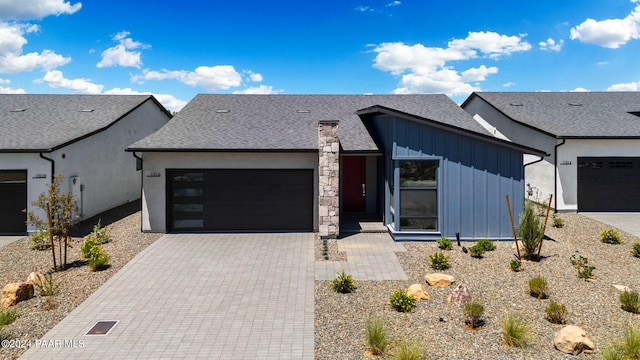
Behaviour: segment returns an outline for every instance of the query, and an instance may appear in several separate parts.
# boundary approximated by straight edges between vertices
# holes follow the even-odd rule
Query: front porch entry
[[[379,178],[378,170],[379,156],[363,155],[342,155],[341,160],[341,195],[340,230],[341,236],[364,232],[375,233],[384,233],[388,231],[382,220],[382,205],[379,200],[384,198],[378,195],[379,182],[383,179]]]

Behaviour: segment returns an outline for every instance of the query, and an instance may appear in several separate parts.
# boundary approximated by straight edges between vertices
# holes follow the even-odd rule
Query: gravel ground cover
[[[562,214],[561,218],[566,222],[564,228],[553,228],[550,221],[545,234],[553,240],[545,240],[541,252],[543,259],[538,262],[523,262],[523,270],[517,273],[511,271],[509,265],[516,252],[513,241],[494,242],[498,248],[479,259],[473,258],[454,243],[454,250],[443,252],[450,257],[451,268],[443,272],[457,277],[456,284],[446,289],[429,287],[423,275],[437,271],[430,269],[429,255],[439,251],[436,242],[403,242],[408,251],[397,255],[409,279],[405,281],[355,281],[358,288],[353,294],[336,294],[331,289],[331,281],[317,281],[315,292],[315,357],[319,359],[366,359],[365,324],[366,317],[375,314],[382,318],[392,339],[420,343],[429,359],[569,359],[575,356],[560,353],[553,347],[553,335],[563,326],[553,324],[546,320],[545,309],[551,299],[565,305],[570,314],[567,323],[585,329],[598,348],[603,348],[622,338],[625,325],[640,325],[640,316],[623,311],[619,302],[619,292],[611,285],[619,284],[625,285],[636,291],[640,290],[640,260],[630,255],[631,246],[640,239],[624,232],[620,232],[624,245],[611,245],[600,242],[600,232],[611,227],[577,214]],[[447,304],[446,300],[459,282],[464,282],[468,287],[474,300],[485,306],[484,326],[476,330],[465,329],[461,307]],[[528,321],[533,338],[526,348],[513,348],[502,344],[502,318],[513,312],[520,314]],[[394,289],[405,288],[414,283],[424,284],[432,299],[418,302],[416,307],[411,313],[398,313],[387,302]],[[592,272],[596,278],[588,281],[580,279],[570,261],[571,255],[580,255],[588,258],[589,264],[597,268]],[[549,282],[549,299],[539,300],[528,294],[528,280],[540,275]],[[598,357],[597,349],[595,354],[581,354],[578,358],[593,359]],[[470,247],[473,243],[463,242],[463,246]]]
[[[49,330],[87,298],[137,254],[159,238],[162,234],[149,234],[140,232],[140,202],[136,201],[113,209],[81,223],[75,231],[68,253],[68,263],[74,263],[72,268],[52,274],[54,279],[60,284],[57,295],[49,297],[37,296],[30,300],[21,302],[12,308],[17,311],[17,319],[11,324],[3,327],[0,338],[4,339],[25,341],[39,339]],[[15,282],[24,281],[31,272],[45,273],[52,267],[51,250],[33,251],[28,239],[23,239],[0,249],[0,286]],[[108,229],[111,241],[101,246],[110,256],[111,268],[98,272],[90,272],[89,267],[80,255],[80,247],[84,236],[88,235],[99,219]],[[0,359],[16,359],[27,349],[17,348],[0,348]]]

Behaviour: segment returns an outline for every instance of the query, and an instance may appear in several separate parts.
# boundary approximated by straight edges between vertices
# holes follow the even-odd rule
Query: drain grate
[[[107,335],[117,323],[119,321],[99,321],[84,335]]]

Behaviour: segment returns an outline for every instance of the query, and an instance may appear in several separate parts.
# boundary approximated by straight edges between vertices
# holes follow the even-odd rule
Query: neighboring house
[[[124,151],[126,146],[154,132],[167,123],[172,115],[151,95],[0,95],[0,234],[23,234],[37,230],[25,224],[27,217],[23,210],[34,211],[43,219],[47,219],[44,213],[31,205],[41,193],[46,192],[53,176],[61,174],[64,178],[60,191],[70,191],[75,195],[78,219],[87,218],[124,203],[141,197],[141,172],[136,169],[136,159]]]
[[[557,211],[640,211],[640,92],[563,92],[559,93],[541,92],[535,93],[521,92],[478,92],[471,95],[461,106],[498,137],[507,138],[513,142],[540,149],[550,154],[542,159],[530,158],[525,160],[525,178],[533,198],[543,199],[551,194],[555,195],[553,205]]]
[[[435,239],[460,233],[463,238],[509,238],[512,234],[505,196],[509,194],[516,217],[522,212],[524,191],[523,153],[544,154],[539,151],[495,138],[445,95],[198,95],[170,122],[157,132],[129,146],[127,150],[143,158],[143,191],[142,230],[154,232],[184,231],[318,231],[321,237],[334,237],[339,234],[340,216],[345,213],[379,215],[396,239]]]

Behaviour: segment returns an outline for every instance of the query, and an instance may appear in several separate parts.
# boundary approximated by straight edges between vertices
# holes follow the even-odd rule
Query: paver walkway
[[[0,236],[0,248],[10,244],[14,242],[22,239],[26,237],[22,235],[19,236]]]
[[[605,213],[589,212],[581,213],[579,214],[602,222],[618,228],[633,235],[640,236],[640,212],[629,212],[621,213],[609,212]]]

